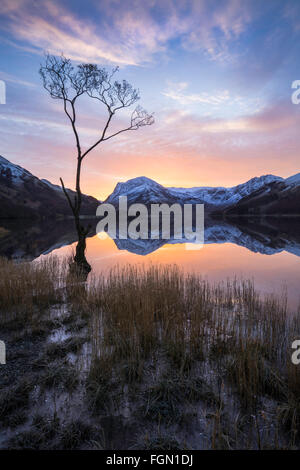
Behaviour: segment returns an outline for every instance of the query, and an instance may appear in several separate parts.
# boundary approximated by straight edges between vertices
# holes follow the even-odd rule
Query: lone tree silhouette
[[[76,193],[73,201],[66,189],[62,178],[60,178],[62,188],[72,211],[78,236],[78,241],[74,258],[75,266],[82,272],[88,273],[91,268],[85,257],[86,239],[91,227],[84,227],[80,219],[82,196],[80,185],[82,161],[98,145],[126,131],[135,130],[154,123],[153,115],[146,112],[142,107],[138,106],[133,110],[128,126],[108,135],[110,125],[117,111],[133,106],[140,98],[139,91],[125,80],[119,81],[113,79],[119,68],[114,68],[111,72],[94,64],[87,63],[74,66],[70,60],[62,55],[58,57],[47,54],[45,60],[39,71],[45,88],[53,99],[62,100],[64,111],[70,122],[75,138],[77,152]],[[99,132],[99,138],[88,148],[83,150],[77,126],[77,113],[76,109],[77,99],[84,95],[97,100],[107,108],[107,118]]]

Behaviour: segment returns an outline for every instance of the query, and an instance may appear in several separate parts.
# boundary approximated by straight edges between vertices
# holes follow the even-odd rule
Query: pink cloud
[[[169,40],[179,37],[186,48],[203,49],[213,58],[218,59],[229,55],[226,44],[230,40],[239,36],[244,30],[250,19],[248,3],[242,6],[236,0],[232,0],[224,4],[216,3],[213,9],[205,1],[195,0],[183,3],[172,0],[145,2],[135,2],[133,7],[130,3],[122,1],[103,1],[98,5],[99,13],[93,20],[81,19],[66,8],[53,1],[44,1],[42,9],[28,0],[3,0],[2,14],[7,17],[6,30],[12,32],[16,40],[28,43],[21,46],[28,50],[38,53],[46,49],[55,54],[61,53],[62,48],[68,57],[81,61],[104,61],[126,65],[139,65],[152,60],[154,54],[166,51]],[[221,43],[215,36],[216,29],[222,33]],[[160,10],[160,20],[154,15],[155,8]]]

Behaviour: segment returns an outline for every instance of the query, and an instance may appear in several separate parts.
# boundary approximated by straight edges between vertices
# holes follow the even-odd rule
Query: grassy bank
[[[0,281],[1,339],[7,343],[7,364],[1,366],[0,421],[0,447],[5,448],[63,449],[83,448],[96,449],[282,449],[299,448],[300,414],[300,366],[291,364],[292,342],[300,337],[300,314],[288,315],[286,297],[260,296],[250,281],[234,279],[213,286],[196,275],[186,275],[176,266],[162,266],[114,268],[107,277],[92,277],[87,284],[68,276],[68,262],[49,257],[44,262],[15,264],[4,259],[0,260]]]

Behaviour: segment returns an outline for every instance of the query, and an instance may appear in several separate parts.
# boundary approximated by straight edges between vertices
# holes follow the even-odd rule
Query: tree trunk
[[[76,250],[74,258],[74,265],[72,270],[78,274],[78,275],[83,276],[87,275],[91,271],[91,267],[86,259],[85,255],[86,245],[86,238],[89,230],[84,228],[80,223],[79,215],[75,215],[75,224],[78,236],[78,242],[76,246]]]
[[[91,267],[90,265],[87,261],[85,256],[86,244],[86,234],[81,232],[78,236],[78,242],[76,248],[76,253],[74,257],[74,261],[77,263],[81,270],[86,271],[84,272],[89,272],[91,271]]]
[[[81,225],[80,220],[80,211],[81,207],[82,197],[80,186],[81,163],[82,161],[80,148],[78,148],[77,168],[76,175],[76,194],[74,202],[72,202],[65,188],[62,178],[61,177],[61,182],[63,190],[68,201],[74,217],[75,225],[78,237],[78,242],[76,248],[76,253],[74,257],[72,265],[70,265],[70,271],[74,274],[87,277],[88,274],[91,270],[91,266],[87,261],[85,256],[86,244],[86,238],[90,230],[91,226],[85,228]]]

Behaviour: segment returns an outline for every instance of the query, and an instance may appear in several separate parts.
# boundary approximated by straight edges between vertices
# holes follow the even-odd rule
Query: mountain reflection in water
[[[253,279],[257,287],[264,291],[280,293],[285,285],[288,291],[290,304],[295,309],[299,303],[300,265],[300,220],[296,218],[239,218],[227,220],[205,218],[204,246],[198,250],[187,250],[183,240],[124,240],[107,238],[101,241],[95,234],[97,219],[92,220],[93,229],[87,242],[87,258],[93,268],[94,273],[105,272],[116,264],[137,263],[160,263],[165,264],[176,263],[186,271],[199,272],[203,277],[213,281],[220,281],[235,276]],[[16,259],[33,260],[53,253],[59,256],[65,256],[71,253],[76,239],[76,234],[72,220],[35,222],[21,219],[14,221],[0,221],[0,256]]]

